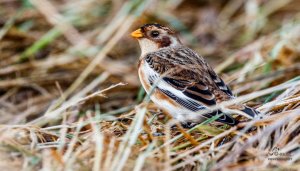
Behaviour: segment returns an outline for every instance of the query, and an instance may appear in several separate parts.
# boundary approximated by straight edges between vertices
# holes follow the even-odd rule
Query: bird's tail
[[[244,109],[240,110],[243,112],[249,116],[249,117],[254,118],[256,117],[261,113],[256,110],[250,107],[244,105]]]
[[[213,112],[212,113],[204,114],[204,117],[211,118],[217,115],[221,115],[215,120],[218,122],[225,123],[231,126],[234,126],[238,124],[239,122],[239,121],[232,117],[230,113],[225,113],[219,110]],[[250,107],[243,105],[236,105],[233,107],[238,107],[239,110],[243,112],[245,117],[253,119],[259,116],[260,112]]]

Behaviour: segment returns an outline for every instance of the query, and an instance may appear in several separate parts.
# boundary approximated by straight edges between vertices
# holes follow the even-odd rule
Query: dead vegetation
[[[300,76],[300,20],[299,1],[295,0],[277,1],[253,0],[243,1],[238,0],[222,1],[197,1],[177,0],[173,1],[135,0],[123,2],[115,0],[74,0],[70,1],[54,0],[32,0],[12,1],[2,0],[0,4],[0,116],[0,166],[1,170],[162,170],[272,170],[276,168],[280,170],[299,170],[300,166]],[[230,103],[243,102],[256,108],[263,113],[263,118],[244,122],[235,127],[231,127],[214,122],[214,118],[200,124],[189,130],[178,127],[170,127],[177,122],[163,114],[155,105],[151,103],[141,87],[137,75],[137,60],[139,53],[138,45],[128,34],[143,23],[158,22],[171,26],[178,31],[183,42],[204,56],[216,69],[239,97],[233,101],[215,106],[217,108],[223,108]]]

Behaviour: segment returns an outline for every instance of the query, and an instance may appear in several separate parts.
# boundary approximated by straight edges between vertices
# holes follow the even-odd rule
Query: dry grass
[[[279,1],[265,1],[251,0],[247,1],[231,0],[226,3],[219,1],[197,1],[177,0],[173,1],[135,0],[124,2],[113,0],[74,0],[70,1],[54,0],[32,0],[12,1],[2,0],[0,4],[0,117],[0,166],[1,170],[164,170],[274,170],[299,170],[300,166],[300,47],[299,2],[295,0]],[[144,94],[137,77],[136,65],[139,52],[137,43],[129,37],[129,33],[143,23],[154,21],[164,23],[179,31],[183,42],[205,56],[239,97],[233,101],[220,104],[214,108],[225,108],[229,103],[245,102],[263,112],[263,118],[251,121],[239,116],[239,120],[246,120],[234,128],[214,122],[215,117],[188,130],[183,128],[175,121],[161,112]],[[170,127],[177,123],[177,128]]]

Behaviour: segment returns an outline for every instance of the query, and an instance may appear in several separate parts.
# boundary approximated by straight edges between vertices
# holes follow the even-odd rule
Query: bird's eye
[[[155,37],[159,36],[159,32],[157,31],[152,31],[151,33],[151,37]]]

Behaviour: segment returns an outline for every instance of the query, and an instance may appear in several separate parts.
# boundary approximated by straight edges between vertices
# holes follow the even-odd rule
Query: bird
[[[138,72],[139,78],[143,87],[150,98],[158,107],[176,119],[184,125],[194,123],[195,124],[202,122],[206,119],[211,118],[217,115],[215,121],[223,123],[232,126],[238,125],[239,121],[232,116],[234,114],[218,109],[210,109],[214,106],[222,102],[231,100],[236,98],[229,87],[216,73],[211,66],[207,63],[203,57],[199,55],[193,50],[182,44],[177,33],[168,27],[155,23],[151,24],[146,24],[131,33],[132,37],[138,40],[141,51],[138,64]],[[236,113],[251,119],[255,118],[260,113],[256,110],[243,104],[233,104],[227,108],[240,112]],[[209,112],[202,114],[197,114],[204,110]]]

